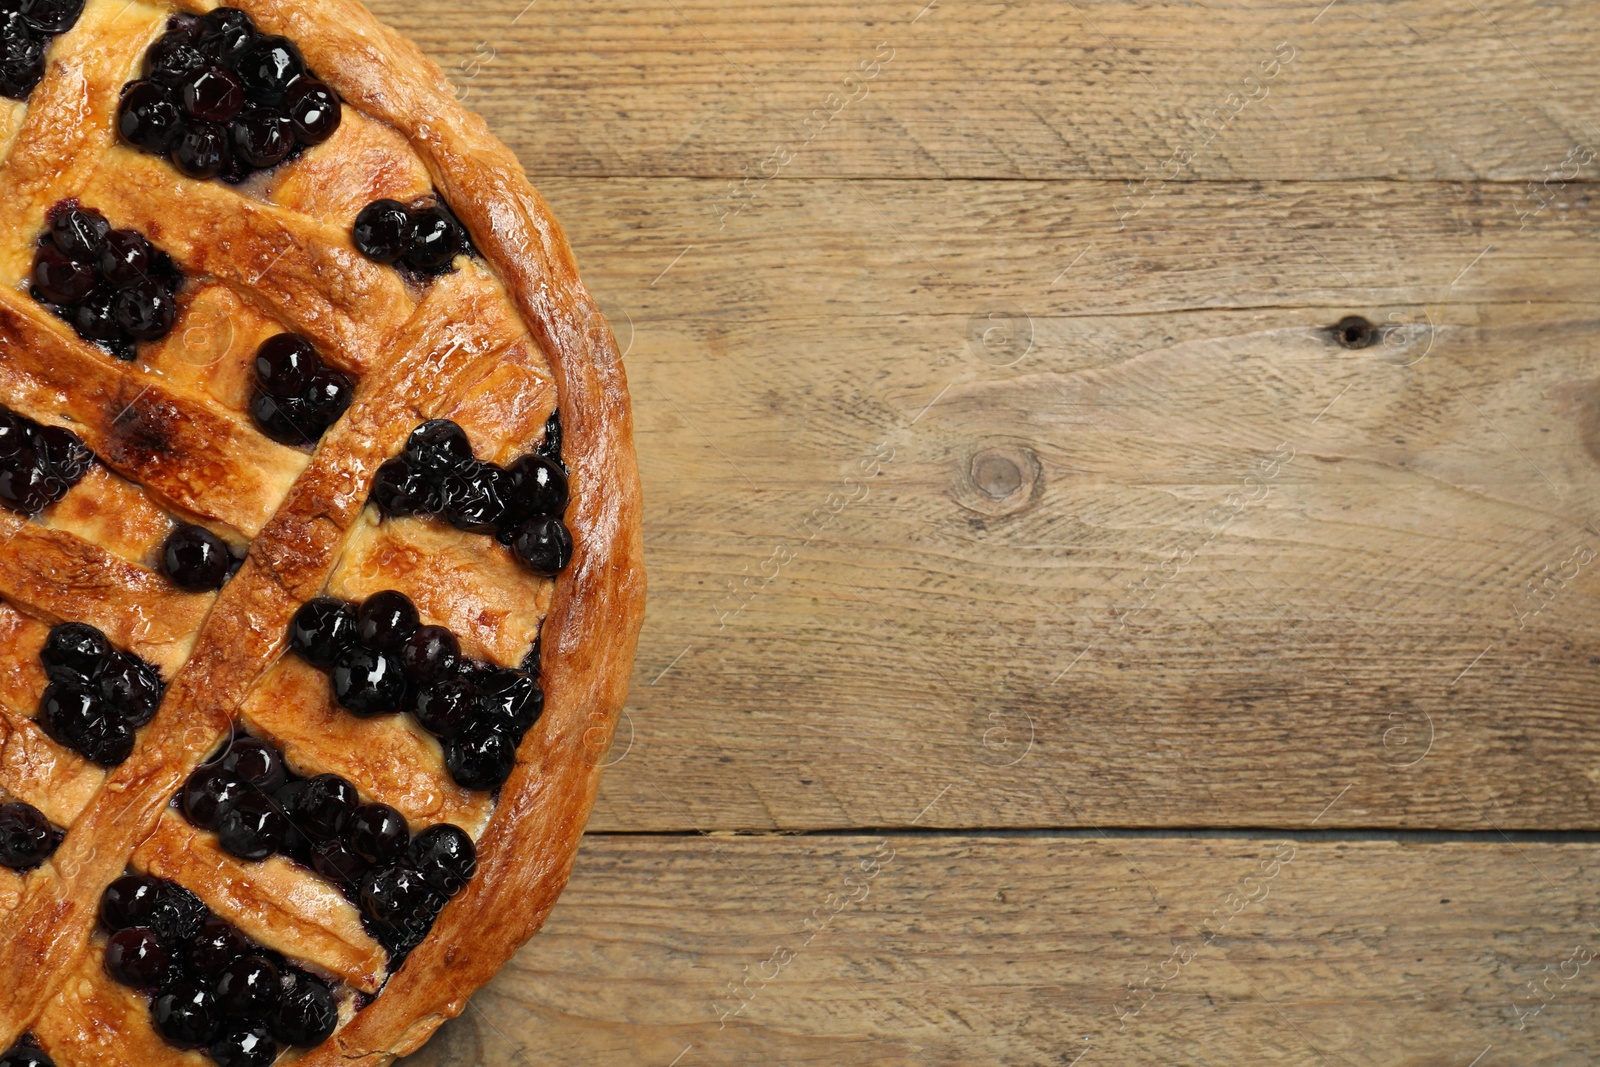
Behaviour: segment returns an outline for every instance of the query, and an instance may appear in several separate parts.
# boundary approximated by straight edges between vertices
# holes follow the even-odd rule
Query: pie
[[[0,1065],[382,1064],[416,1049],[542,925],[569,873],[626,687],[644,604],[639,491],[626,380],[613,336],[579,278],[565,238],[511,152],[456,102],[440,70],[353,0],[182,0],[0,0],[0,925]]]

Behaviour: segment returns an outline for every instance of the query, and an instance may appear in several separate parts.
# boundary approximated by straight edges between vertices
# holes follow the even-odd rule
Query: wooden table
[[[1600,728],[1600,307],[1597,4],[1500,0],[1190,4],[1129,0],[723,3],[718,0],[375,0],[378,11],[420,42],[519,154],[561,219],[628,352],[646,494],[651,603],[627,710],[574,879],[544,932],[412,1064],[784,1065],[1587,1065],[1600,1061]]]

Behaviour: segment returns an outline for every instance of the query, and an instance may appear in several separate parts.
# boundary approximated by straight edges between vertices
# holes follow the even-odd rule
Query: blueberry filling
[[[0,406],[0,504],[24,515],[33,515],[60,500],[88,471],[94,460],[93,454],[75,434],[62,428],[44,426]]]
[[[184,175],[201,180],[217,177],[236,184],[329,139],[341,124],[339,96],[310,70],[295,44],[285,37],[260,34],[247,14],[234,8],[219,8],[199,17],[179,14],[170,21],[166,32],[145,55],[144,77],[124,87],[116,125],[122,141],[143,152],[167,156]]]
[[[0,1067],[55,1067],[55,1061],[37,1045],[31,1035],[24,1035],[17,1044],[0,1054]]]
[[[382,591],[358,606],[326,596],[305,603],[289,625],[289,647],[306,662],[329,671],[335,701],[352,713],[365,718],[409,710],[421,725],[440,739],[451,776],[462,787],[486,792],[499,788],[511,775],[518,745],[542,714],[545,697],[536,677],[537,657],[532,655],[520,670],[502,668],[463,656],[458,638],[444,627],[422,624],[412,601],[396,591]]]
[[[152,720],[165,690],[156,668],[131,653],[115,649],[101,631],[84,623],[66,623],[53,627],[39,656],[50,682],[41,699],[36,721],[48,736],[104,767],[118,766],[131,754],[135,731]]]
[[[282,444],[297,446],[313,444],[342,416],[351,403],[355,386],[347,375],[325,364],[309,339],[295,334],[280,334],[268,339],[259,349],[255,358],[256,388],[251,408],[253,418],[263,433]]]
[[[134,230],[115,230],[100,212],[67,199],[50,210],[48,228],[38,241],[33,265],[31,290],[33,297],[74,328],[81,338],[104,348],[119,359],[134,360],[138,343],[160,340],[170,332],[177,318],[177,294],[184,277],[172,259]]]
[[[103,962],[113,980],[149,995],[152,1021],[167,1042],[178,1047],[205,1049],[220,1066],[272,1063],[282,1046],[310,1048],[327,1039],[338,1025],[337,1004],[329,984],[288,962],[279,954],[257,946],[229,924],[211,914],[198,897],[172,882],[129,874],[113,882],[102,897],[99,919],[108,936]]]
[[[370,498],[384,517],[439,515],[463,531],[496,536],[529,571],[551,577],[566,567],[573,555],[572,535],[562,519],[570,497],[568,477],[559,457],[559,417],[553,415],[540,450],[518,458],[505,468],[475,458],[470,441],[460,426],[447,420],[431,420],[413,431],[402,454],[383,463],[376,476]]]
[[[257,1025],[251,1028],[227,1032],[212,1042],[207,1051],[212,1060],[222,1067],[267,1067],[275,1061],[278,1053],[278,1045],[267,1026]]]
[[[10,0],[0,6],[0,96],[25,101],[42,79],[46,70],[46,53],[53,37],[70,30],[82,12],[83,0]]]
[[[22,802],[11,802],[0,805],[0,865],[16,871],[25,871],[38,867],[53,855],[64,836],[37,808]]]
[[[436,202],[419,206],[409,206],[391,199],[380,199],[369,204],[357,217],[352,230],[352,239],[358,251],[375,262],[400,267],[420,276],[437,276],[450,272],[458,255],[473,253],[472,243],[464,227],[443,201],[436,198]]]
[[[308,867],[340,888],[360,909],[373,936],[397,957],[419,944],[448,898],[463,889],[476,869],[475,848],[465,832],[448,823],[429,827],[413,838],[403,814],[387,805],[362,801],[354,785],[333,773],[301,778],[291,772],[279,750],[254,737],[240,735],[192,774],[175,799],[191,825],[217,833],[220,847],[234,856],[252,862],[279,854]],[[204,980],[226,975],[225,965],[246,955],[235,932],[219,921],[198,925],[181,953],[188,974]],[[153,907],[143,896],[154,892],[142,881],[124,879],[103,905],[106,927],[150,925],[142,920]],[[252,987],[246,976],[236,976],[232,986],[211,981],[224,1014],[255,1018],[249,1011],[229,1009],[230,997]]]
[[[234,571],[234,559],[225,541],[204,527],[195,525],[180,525],[165,540],[161,555],[161,569],[176,586],[191,593],[219,590]]]

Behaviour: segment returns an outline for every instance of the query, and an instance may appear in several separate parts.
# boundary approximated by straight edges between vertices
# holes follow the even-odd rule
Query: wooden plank
[[[408,1067],[604,1063],[618,1067],[698,1067],[709,1064],[1005,1065],[1179,1063],[1429,1067],[1570,1065],[1591,1062],[1600,1010],[1600,931],[1592,922],[1596,845],[1339,841],[893,837],[723,838],[601,837],[587,839],[572,882],[544,931]]]
[[[1600,741],[1590,726],[1600,615],[1594,281],[1600,218],[1587,198],[1529,216],[1520,190],[1501,184],[1423,186],[1397,182],[1173,186],[1117,232],[1104,183],[787,183],[721,234],[706,228],[708,183],[568,180],[544,183],[627,345],[644,482],[651,602],[628,709],[594,820],[596,829],[904,827],[948,784],[921,826],[1303,825],[1338,788],[1352,789],[1322,825],[1592,827],[1600,824]],[[1377,344],[1353,351],[1335,342],[1327,327],[1356,312],[1380,326]]]
[[[1596,143],[1595,120],[1586,107],[1600,88],[1591,45],[1600,29],[1600,8],[1574,0],[1538,5],[1489,0],[1466,4],[1251,0],[1225,5],[1134,0],[933,3],[905,0],[722,3],[716,0],[474,0],[448,5],[372,0],[377,13],[416,40],[443,66],[468,104],[481,111],[536,175],[752,177],[807,177],[1204,179],[1219,180],[1392,178],[1527,181],[1572,168],[1572,150]],[[1594,178],[1592,152],[1581,176]]]

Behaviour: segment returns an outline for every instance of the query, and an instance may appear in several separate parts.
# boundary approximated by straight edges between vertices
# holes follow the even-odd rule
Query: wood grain
[[[1426,844],[1351,841],[954,838],[936,836],[662,839],[598,835],[587,839],[573,880],[543,933],[407,1067],[584,1063],[646,1067],[752,1064],[970,1065],[1255,1064],[1462,1067],[1492,1046],[1481,1064],[1576,1065],[1591,1063],[1600,990],[1592,886],[1598,863],[1594,845]]]
[[[1208,180],[1325,180],[1367,178],[1540,181],[1578,144],[1595,144],[1597,124],[1589,105],[1600,86],[1592,52],[1600,11],[1578,0],[1533,5],[1493,0],[1472,3],[1246,0],[1225,5],[1124,0],[985,2],[904,0],[725,3],[716,0],[475,0],[447,5],[375,0],[371,6],[437,58],[469,105],[483,113],[536,176],[759,177],[778,145],[789,149],[766,167],[787,177],[1088,178],[1141,181],[1153,173]]]
[[[1600,220],[1586,195],[1529,216],[1521,190],[1501,184],[1322,183],[1173,185],[1118,232],[1105,183],[784,182],[722,232],[707,227],[709,183],[573,179],[543,183],[631,350],[653,595],[628,709],[595,817],[596,828],[656,830],[905,826],[948,784],[921,826],[1305,826],[1340,787],[1352,792],[1322,825],[1580,828],[1600,826],[1600,745],[1588,723],[1599,634],[1594,286]],[[1378,327],[1370,348],[1343,348],[1328,327],[1354,313]]]
[[[521,1064],[1363,1064],[1397,1067],[1591,1064],[1596,1046],[1594,842],[1515,832],[1600,829],[1600,743],[1590,723],[1600,646],[1600,369],[1595,365],[1597,252],[1595,5],[1245,0],[1224,5],[1117,0],[902,3],[507,0],[372,5],[426,48],[536,176],[627,351],[644,485],[651,604],[625,716],[574,880],[543,933],[410,1066]]]

